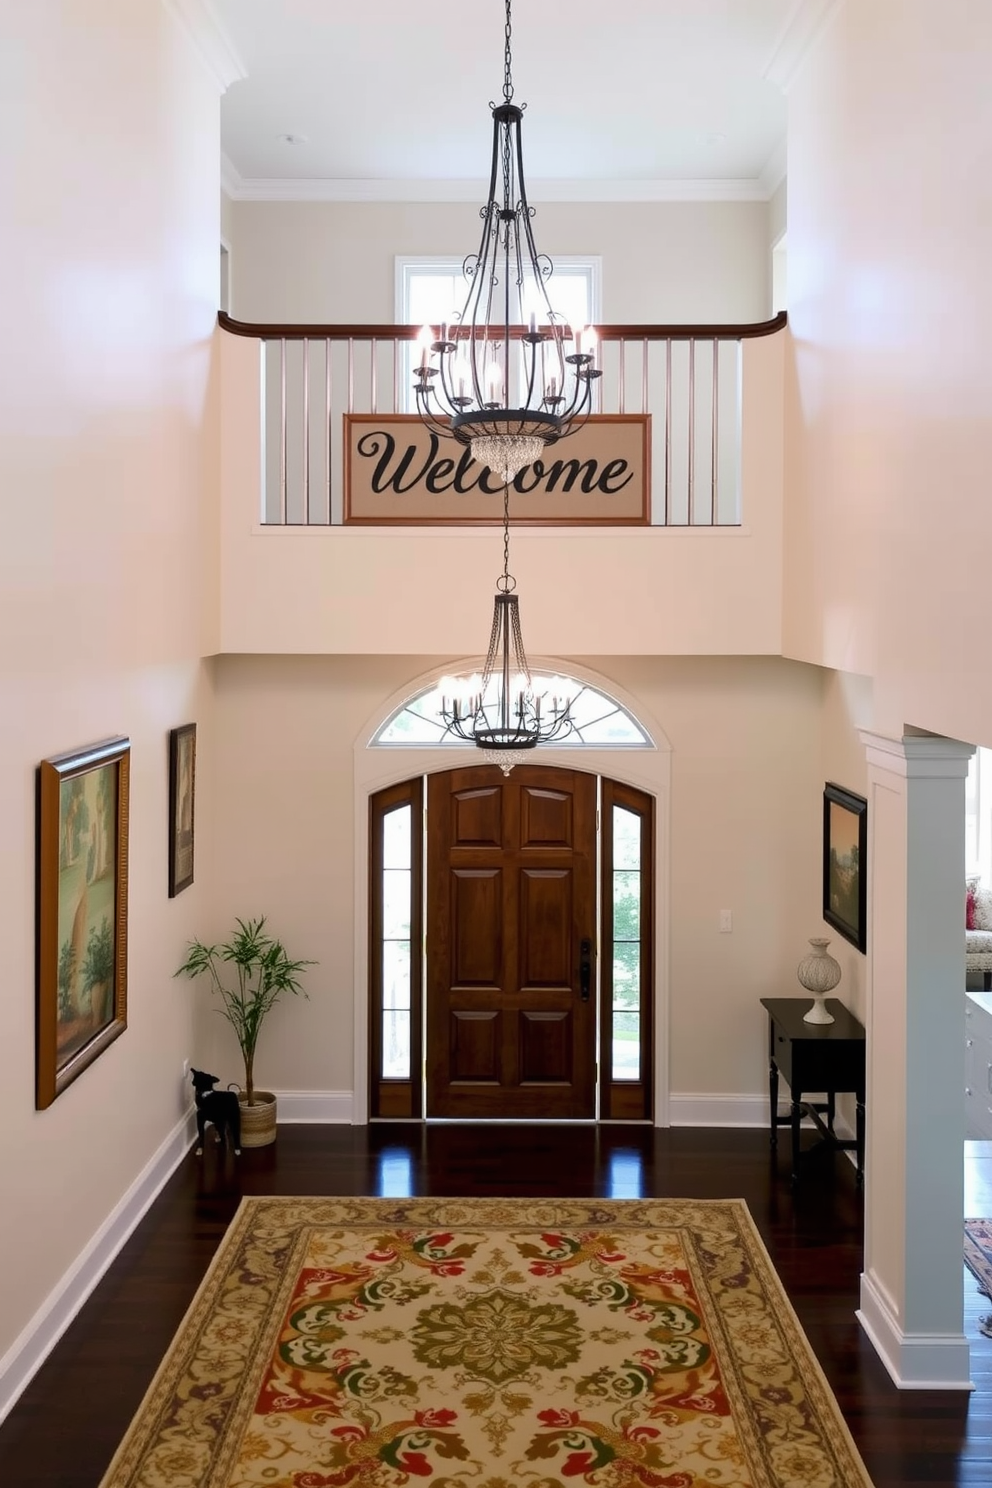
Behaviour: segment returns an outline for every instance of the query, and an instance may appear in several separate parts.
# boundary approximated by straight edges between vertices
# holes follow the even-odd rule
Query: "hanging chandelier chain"
[[[505,43],[505,66],[503,91],[504,101],[508,103],[512,102],[513,92],[511,61],[511,40],[512,36],[511,13],[511,0],[506,0]]]
[[[516,587],[516,581],[509,572],[508,564],[509,560],[509,496],[510,488],[508,482],[504,482],[503,540],[503,575],[497,582],[497,587],[500,592],[509,593]]]

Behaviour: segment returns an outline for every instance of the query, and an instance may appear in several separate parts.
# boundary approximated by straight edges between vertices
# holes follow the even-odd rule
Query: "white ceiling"
[[[206,0],[244,77],[230,85],[222,101],[222,141],[229,187],[235,195],[397,197],[478,195],[478,184],[488,173],[491,127],[488,103],[501,95],[503,65],[504,0],[364,0]],[[767,195],[784,173],[785,96],[769,75],[808,0],[573,0],[566,6],[544,0],[516,0],[513,9],[513,74],[516,102],[528,104],[523,131],[528,182],[533,196],[588,196]]]

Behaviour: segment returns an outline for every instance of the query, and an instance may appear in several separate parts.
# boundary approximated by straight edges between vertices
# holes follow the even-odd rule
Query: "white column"
[[[964,1102],[964,783],[972,746],[925,734],[893,739],[862,731],[868,762],[867,1130],[865,1180],[865,1260],[858,1316],[896,1384],[906,1388],[970,1389],[968,1344],[963,1331],[962,1261]]]

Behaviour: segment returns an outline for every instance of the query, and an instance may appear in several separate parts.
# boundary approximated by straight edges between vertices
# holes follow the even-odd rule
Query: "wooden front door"
[[[427,1115],[441,1117],[570,1118],[595,1116],[596,779],[591,775],[566,769],[518,765],[506,779],[495,766],[466,768],[431,776],[428,785],[427,921]]]

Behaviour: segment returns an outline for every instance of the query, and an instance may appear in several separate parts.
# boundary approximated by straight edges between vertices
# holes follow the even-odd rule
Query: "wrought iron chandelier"
[[[503,573],[497,581],[489,646],[481,678],[473,679],[462,696],[453,681],[442,684],[441,716],[448,732],[483,749],[487,762],[496,764],[507,776],[523,752],[572,732],[571,701],[567,696],[545,695],[535,689],[522,637],[516,581],[509,572],[509,482],[504,483],[503,542]],[[444,693],[445,685],[451,689],[451,697]]]
[[[519,470],[539,457],[545,447],[574,432],[590,413],[592,383],[602,373],[594,367],[596,343],[591,329],[570,328],[549,302],[547,283],[553,272],[552,259],[537,252],[531,222],[535,210],[527,202],[521,139],[523,108],[514,104],[511,62],[511,0],[506,0],[503,102],[492,107],[493,139],[488,202],[480,211],[483,227],[479,252],[463,261],[468,293],[461,311],[437,331],[425,325],[419,339],[415,381],[417,409],[426,426],[440,437],[451,437],[470,447],[474,458],[505,482],[512,482]]]

